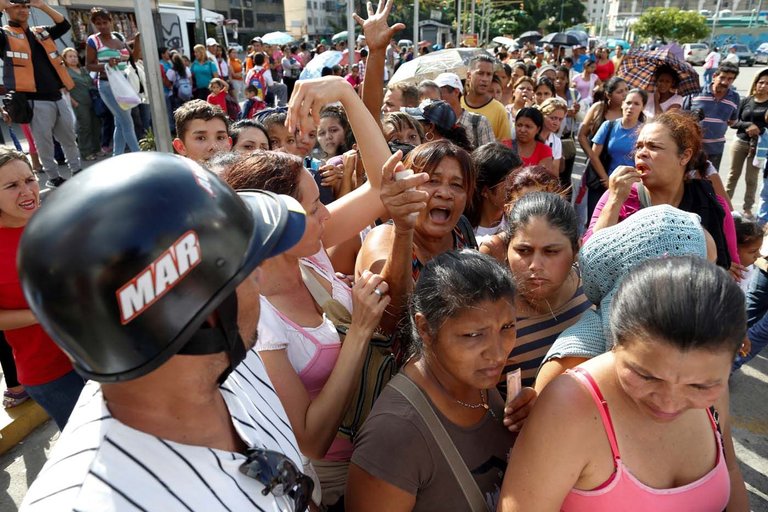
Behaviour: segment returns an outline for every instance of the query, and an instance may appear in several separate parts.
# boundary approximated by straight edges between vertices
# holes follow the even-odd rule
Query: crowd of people
[[[364,59],[357,67],[313,79],[298,78],[312,56],[306,45],[276,49],[255,38],[244,62],[211,39],[194,47],[194,59],[160,49],[175,155],[138,151],[135,119],[112,88],[115,71],[141,68],[141,44],[113,31],[109,12],[94,7],[83,67],[75,48],[61,52],[59,67],[27,23],[30,7],[49,11],[55,25],[44,28],[53,40],[69,30],[67,21],[40,0],[20,5],[0,0],[11,22],[0,35],[0,47],[19,48],[9,32],[26,33],[33,61],[5,78],[33,104],[32,126],[44,172],[55,181],[54,135],[73,171],[42,199],[34,163],[19,149],[0,147],[0,357],[6,382],[4,407],[16,407],[31,396],[63,431],[21,510],[268,510],[315,511],[748,510],[747,494],[731,440],[728,378],[768,345],[768,262],[759,255],[768,214],[753,215],[761,136],[767,127],[768,72],[759,73],[744,101],[731,87],[739,69],[724,61],[698,94],[681,97],[676,69],[659,66],[652,93],[629,86],[619,72],[623,53],[597,47],[594,53],[502,48],[471,58],[466,76],[447,72],[417,83],[388,81],[404,56],[393,39],[404,26],[388,23],[392,0],[355,17],[363,31]],[[112,157],[79,173],[79,154],[87,159],[103,150],[99,120],[90,117],[99,99],[113,120]],[[727,187],[717,176],[728,126],[738,130]],[[581,187],[571,188],[577,142],[591,162]],[[743,212],[732,212],[730,202],[745,161],[748,187]],[[21,89],[25,76],[40,77],[40,68],[57,89]]]

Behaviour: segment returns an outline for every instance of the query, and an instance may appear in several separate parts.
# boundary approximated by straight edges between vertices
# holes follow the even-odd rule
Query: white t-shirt
[[[729,52],[727,56],[725,57],[724,62],[731,63],[738,65],[739,63],[739,58],[737,54],[735,53]]]
[[[491,237],[506,230],[508,225],[506,218],[506,216],[502,216],[501,222],[495,226],[489,227],[478,226],[473,229],[476,239],[478,246],[479,246],[486,242],[490,241]]]
[[[705,57],[705,63],[704,67],[707,69],[711,68],[716,69],[719,65],[721,57],[720,53],[712,51]]]
[[[239,467],[247,458],[242,454],[173,442],[133,429],[112,417],[104,399],[99,382],[90,381],[85,387],[68,423],[41,472],[25,497],[21,510],[27,512],[46,511],[92,511],[97,512],[150,510],[155,511],[193,510],[199,512],[293,510],[293,502],[287,498],[261,494],[264,485],[240,472]],[[284,410],[271,384],[258,354],[253,349],[220,388],[238,434],[249,447],[261,447],[284,454],[301,470],[302,462],[297,443]],[[207,412],[201,410],[200,422],[204,422]]]
[[[166,77],[171,83],[175,83],[176,82],[178,73],[172,68],[166,71]],[[188,66],[186,69],[186,78],[190,78],[191,80],[191,72]]]
[[[559,136],[555,133],[551,133],[544,142],[552,149],[553,156],[553,160],[557,160],[562,159],[562,142]]]
[[[263,75],[264,80],[268,88],[269,87],[273,87],[274,83],[271,70],[267,70]],[[246,76],[245,83],[247,86],[251,81],[252,75],[259,71],[263,69],[263,66],[254,66],[248,73]]]
[[[297,373],[301,372],[311,360],[317,350],[314,344],[302,333],[289,324],[279,315],[278,311],[263,295],[260,299],[261,309],[258,328],[259,335],[255,348],[258,351],[285,349],[292,366]],[[351,312],[352,308],[352,297],[351,290],[347,284],[335,277],[332,265],[324,249],[310,258],[301,258],[301,263],[311,268],[332,284],[332,297],[341,303]],[[306,331],[313,336],[323,345],[339,344],[340,340],[338,333],[333,323],[323,314],[323,319],[319,326],[300,326]]]
[[[682,106],[684,98],[677,94],[675,94],[660,104],[662,113],[667,111],[671,106],[675,105]],[[655,117],[655,98],[653,94],[649,94],[646,105],[644,109],[644,113],[646,116],[646,123]]]

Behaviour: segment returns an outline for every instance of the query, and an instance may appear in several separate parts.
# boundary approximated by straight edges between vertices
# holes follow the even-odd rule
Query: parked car
[[[767,42],[760,45],[755,52],[755,63],[760,64],[768,64],[768,42]]]
[[[723,57],[727,56],[730,50],[730,48],[735,47],[736,49],[736,53],[739,58],[739,66],[753,66],[755,62],[755,56],[753,52],[746,45],[740,44],[732,44],[724,47],[722,51]]]
[[[709,51],[708,46],[704,43],[687,43],[683,45],[683,54],[686,62],[690,63],[690,64],[699,66],[704,64],[707,55]]]

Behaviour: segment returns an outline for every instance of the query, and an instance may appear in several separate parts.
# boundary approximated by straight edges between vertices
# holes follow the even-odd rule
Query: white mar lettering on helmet
[[[182,236],[147,267],[122,287],[116,293],[121,316],[121,323],[125,325],[149,308],[156,301],[175,286],[196,266],[202,261],[202,255],[197,234],[190,230]]]

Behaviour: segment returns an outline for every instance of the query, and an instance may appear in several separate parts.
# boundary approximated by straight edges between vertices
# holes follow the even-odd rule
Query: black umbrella
[[[581,44],[578,38],[573,35],[565,33],[558,32],[548,34],[539,40],[537,44],[539,45],[544,44],[549,44],[555,46],[573,46]]]
[[[518,44],[523,44],[529,42],[533,42],[537,41],[542,38],[541,34],[535,31],[529,31],[522,34],[517,38]]]

